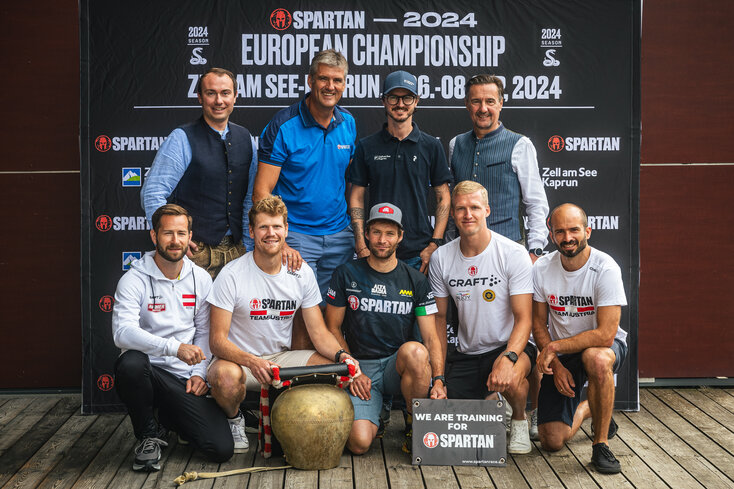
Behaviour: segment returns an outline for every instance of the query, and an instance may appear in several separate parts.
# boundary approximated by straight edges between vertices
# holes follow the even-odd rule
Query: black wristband
[[[439,375],[432,378],[432,384],[436,385],[435,384],[435,383],[437,380],[441,380],[443,384],[444,388],[445,387],[447,386],[446,381],[444,375]]]
[[[337,351],[334,358],[335,358],[335,363],[339,363],[340,360],[339,359],[342,353],[347,353],[345,349],[339,349],[341,350]]]

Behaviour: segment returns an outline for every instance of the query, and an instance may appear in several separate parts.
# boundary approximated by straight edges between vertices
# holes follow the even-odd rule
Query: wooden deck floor
[[[384,439],[376,442],[366,456],[343,455],[340,467],[322,471],[283,470],[190,482],[183,487],[194,489],[259,488],[336,488],[340,489],[405,488],[645,488],[734,488],[734,389],[693,388],[677,389],[650,389],[641,389],[641,410],[637,413],[615,413],[620,433],[609,444],[622,464],[622,474],[608,476],[597,474],[590,466],[591,447],[589,422],[561,452],[550,454],[536,447],[531,454],[511,457],[506,468],[457,467],[414,467],[400,450],[403,418],[396,411]],[[172,434],[170,447],[164,451],[163,470],[152,474],[135,473],[131,469],[134,439],[128,417],[118,414],[84,416],[79,413],[80,399],[78,395],[36,395],[32,396],[0,396],[0,488],[143,488],[174,487],[173,479],[184,471],[209,472],[257,465],[282,466],[282,459],[265,461],[252,450],[220,465],[207,463],[191,447],[177,444]]]

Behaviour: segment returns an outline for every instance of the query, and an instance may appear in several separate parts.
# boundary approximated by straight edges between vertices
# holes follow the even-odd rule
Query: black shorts
[[[465,354],[455,351],[448,355],[446,369],[446,375],[448,398],[453,399],[485,399],[490,393],[487,388],[487,379],[497,358],[507,349],[507,344],[496,349],[485,353],[473,355]],[[520,356],[524,353],[529,357],[532,372],[537,354],[536,346],[529,342]]]
[[[558,358],[572,375],[575,385],[575,397],[570,398],[560,393],[555,386],[553,375],[543,375],[538,400],[538,424],[556,421],[561,421],[572,427],[575,412],[581,401],[581,392],[587,379],[586,373],[583,367],[581,352],[572,354],[562,355]],[[615,339],[611,348],[615,355],[615,361],[613,365],[613,372],[617,372],[626,358],[628,349],[626,345],[619,340]]]

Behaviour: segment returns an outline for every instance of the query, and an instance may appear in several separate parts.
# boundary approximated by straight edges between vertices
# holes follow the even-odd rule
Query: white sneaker
[[[528,427],[528,420],[516,420],[512,419],[511,422],[510,439],[507,451],[513,454],[526,454],[531,452],[532,446],[529,438]]]
[[[537,408],[532,410],[527,413],[529,418],[529,436],[531,440],[535,441],[539,441],[538,425]]]
[[[234,453],[244,453],[248,451],[249,447],[249,442],[245,430],[245,421],[243,416],[240,412],[237,417],[233,419],[228,419],[234,443]]]

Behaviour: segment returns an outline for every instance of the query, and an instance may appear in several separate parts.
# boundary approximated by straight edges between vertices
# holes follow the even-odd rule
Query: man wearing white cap
[[[371,254],[364,240],[365,194],[369,190],[369,208],[380,202],[389,202],[399,207],[405,214],[405,236],[397,250],[397,258],[427,274],[430,256],[443,242],[443,236],[448,220],[450,201],[448,185],[452,178],[442,146],[437,139],[421,131],[413,121],[413,115],[419,101],[416,76],[401,70],[390,74],[384,79],[382,100],[388,120],[380,131],[361,140],[356,149],[353,161],[348,170],[347,181],[353,184],[349,199],[355,243],[355,250],[360,258]],[[431,226],[428,204],[429,187],[434,187],[437,202],[435,227]]]

